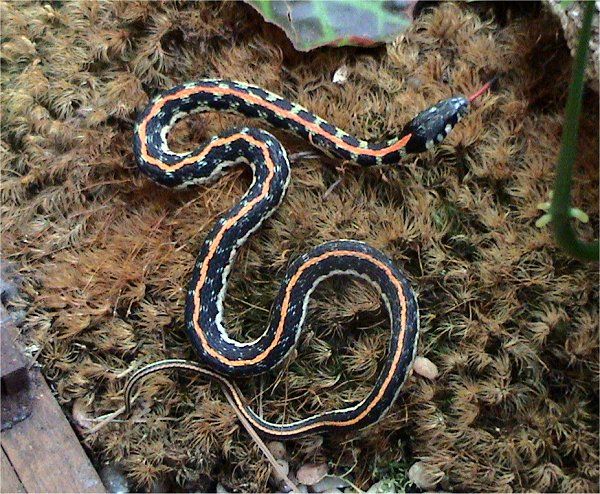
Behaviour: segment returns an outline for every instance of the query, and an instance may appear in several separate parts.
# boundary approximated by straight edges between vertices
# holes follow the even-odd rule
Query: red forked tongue
[[[495,81],[496,81],[497,77],[493,77],[493,78],[483,85],[484,86],[470,96],[468,98],[469,102],[473,102],[474,100],[478,98],[489,89]]]

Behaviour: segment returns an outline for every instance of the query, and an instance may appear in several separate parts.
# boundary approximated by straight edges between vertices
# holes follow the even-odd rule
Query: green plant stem
[[[556,173],[556,178],[552,203],[550,210],[556,242],[569,254],[581,260],[599,260],[599,245],[598,241],[587,243],[580,240],[571,224],[570,207],[572,179],[574,163],[577,152],[579,117],[581,111],[584,82],[584,74],[587,58],[588,47],[591,34],[591,25],[595,6],[595,2],[590,1],[584,3],[585,7],[583,19],[566,107],[565,118],[561,147]]]

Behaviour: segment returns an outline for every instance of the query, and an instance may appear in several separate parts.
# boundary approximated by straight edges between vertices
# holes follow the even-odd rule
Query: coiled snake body
[[[175,367],[193,370],[220,383],[231,396],[237,409],[261,435],[272,438],[289,439],[329,430],[353,430],[376,423],[393,404],[408,375],[416,352],[419,329],[417,300],[406,278],[386,255],[362,242],[347,240],[330,241],[315,248],[295,260],[289,268],[272,308],[270,322],[264,333],[253,342],[241,343],[230,338],[223,324],[223,305],[229,273],[238,250],[282,202],[290,177],[290,165],[285,149],[274,136],[263,130],[247,127],[229,130],[208,140],[192,151],[178,154],[169,148],[166,137],[177,121],[193,113],[212,111],[232,112],[263,120],[271,125],[294,133],[329,155],[365,166],[397,164],[406,154],[424,151],[441,142],[468,109],[471,98],[457,97],[442,101],[421,113],[405,126],[399,137],[382,143],[374,143],[357,139],[316,116],[306,109],[259,87],[232,81],[209,79],[174,87],[154,98],[140,115],[135,128],[134,149],[140,169],[158,183],[170,187],[186,187],[214,180],[235,165],[244,163],[254,171],[252,184],[240,201],[216,222],[202,245],[188,290],[185,313],[186,330],[201,363],[172,359],[151,364],[136,372],[127,385],[126,402],[129,407],[133,386],[141,379],[158,370]],[[338,273],[363,278],[378,289],[389,313],[391,329],[387,358],[369,395],[357,404],[341,409],[320,413],[292,423],[278,424],[266,421],[247,406],[239,390],[229,377],[254,375],[270,370],[284,360],[298,341],[311,293],[321,281]]]

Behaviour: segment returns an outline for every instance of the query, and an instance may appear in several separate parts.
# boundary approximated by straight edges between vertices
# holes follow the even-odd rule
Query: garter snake
[[[365,166],[398,164],[406,154],[422,152],[440,143],[468,110],[470,102],[490,87],[490,82],[468,99],[461,96],[444,100],[422,112],[407,124],[397,138],[378,143],[357,139],[287,99],[253,85],[218,79],[208,79],[176,86],[156,96],[140,114],[134,131],[134,151],[140,170],[162,186],[182,188],[215,180],[232,167],[244,163],[252,169],[253,181],[241,200],[217,221],[205,239],[195,264],[186,299],[185,328],[201,363],[175,359],[160,361],[138,370],[127,383],[125,393],[127,410],[131,401],[132,389],[139,380],[156,371],[174,368],[193,370],[208,379],[218,381],[233,399],[237,409],[262,436],[284,440],[331,430],[345,431],[365,427],[378,421],[393,404],[409,374],[416,352],[419,330],[418,304],[408,280],[386,255],[362,242],[347,240],[330,241],[314,248],[291,263],[272,308],[270,321],[263,334],[254,341],[241,343],[230,338],[223,324],[223,304],[230,270],[239,249],[282,202],[290,177],[290,165],[285,149],[273,135],[261,129],[246,127],[228,130],[206,141],[193,150],[182,153],[171,151],[167,141],[168,133],[179,120],[193,113],[212,111],[231,112],[258,119],[303,138],[328,155]],[[391,329],[387,358],[369,395],[358,403],[342,409],[326,411],[286,425],[269,422],[257,415],[246,403],[231,377],[256,375],[270,370],[283,361],[297,343],[306,314],[309,297],[321,281],[339,273],[362,278],[377,288],[389,313]]]

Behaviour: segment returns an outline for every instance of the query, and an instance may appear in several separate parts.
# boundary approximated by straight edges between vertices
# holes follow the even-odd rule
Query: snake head
[[[430,149],[442,142],[443,140],[460,120],[468,111],[469,107],[469,100],[463,96],[459,96],[443,100],[423,111],[415,117],[403,128],[400,138],[412,134],[404,148],[407,153],[419,153]]]

